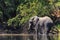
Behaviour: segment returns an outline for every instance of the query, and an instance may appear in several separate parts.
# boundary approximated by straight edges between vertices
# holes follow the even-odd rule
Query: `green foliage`
[[[58,24],[56,25],[59,30],[60,28],[60,24]]]
[[[0,3],[0,10],[2,11],[3,17],[1,18],[6,18],[2,20],[6,21],[8,20],[8,19],[16,16],[16,9],[19,4],[19,0],[1,0]]]
[[[19,16],[21,15],[17,15],[17,16],[11,19],[9,19],[7,23],[8,23],[8,27],[9,26],[13,25],[15,27],[20,25],[20,17]]]
[[[3,16],[2,11],[0,11],[0,20]]]
[[[60,2],[58,2],[57,1],[56,6],[60,6]]]
[[[20,24],[23,24],[26,23],[29,20],[30,17],[37,15],[37,16],[51,15],[49,13],[53,9],[53,6],[52,5],[53,5],[53,2],[55,2],[55,1],[50,1],[50,2],[48,0],[22,0],[20,5],[19,4],[16,11],[17,13],[15,14],[20,15],[20,21],[19,22]],[[10,24],[11,25],[13,21],[16,19],[15,17],[13,18],[8,20],[8,24]],[[9,20],[11,20],[11,24]],[[17,19],[16,21],[19,20]],[[52,4],[51,3],[52,3]],[[18,18],[18,17],[17,18]],[[17,23],[16,23],[17,24]]]
[[[32,1],[28,1],[28,2],[24,4],[22,3],[17,7],[17,11],[18,11],[21,17],[22,17],[20,23],[21,21],[21,24],[25,23],[31,16],[35,16],[36,15],[41,16],[47,14],[49,14],[49,10],[46,9],[48,9],[47,6],[45,6],[40,2],[38,0],[34,0]]]
[[[4,23],[5,20],[8,24],[8,26],[12,26],[10,25],[16,26],[26,23],[30,18],[31,17],[36,15],[39,16],[50,15],[50,13],[49,15],[50,11],[54,9],[53,5],[58,2],[56,1],[58,0],[1,0],[0,3],[0,20],[2,18]]]

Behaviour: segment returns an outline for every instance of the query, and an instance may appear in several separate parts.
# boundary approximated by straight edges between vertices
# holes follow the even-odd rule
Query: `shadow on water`
[[[0,40],[34,40],[36,39],[32,36],[28,36],[30,37],[26,36],[0,36]],[[57,34],[52,35],[54,34],[47,35],[43,34],[42,35],[38,35],[37,40],[59,40],[58,37],[59,39],[59,35]]]

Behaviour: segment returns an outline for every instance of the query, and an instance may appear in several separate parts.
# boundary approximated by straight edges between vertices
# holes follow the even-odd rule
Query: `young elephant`
[[[51,18],[47,16],[43,17],[34,16],[30,18],[29,23],[29,31],[30,33],[34,32],[34,34],[37,29],[38,34],[48,34],[50,31],[52,27],[53,29],[54,25],[54,24]]]

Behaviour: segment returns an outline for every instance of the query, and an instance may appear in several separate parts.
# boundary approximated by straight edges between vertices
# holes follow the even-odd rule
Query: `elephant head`
[[[30,18],[29,23],[29,28],[27,29],[31,30],[35,30],[35,27],[37,23],[39,20],[40,19],[36,16],[34,16]]]

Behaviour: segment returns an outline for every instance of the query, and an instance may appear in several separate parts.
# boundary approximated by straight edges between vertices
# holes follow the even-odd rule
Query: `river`
[[[16,36],[12,35],[11,36],[7,36],[3,34],[4,35],[0,36],[0,40],[34,40],[36,39],[32,37],[34,36],[18,36],[20,35]],[[39,35],[39,37],[37,37],[37,40],[60,40],[60,32],[59,34],[55,34],[45,35]]]

